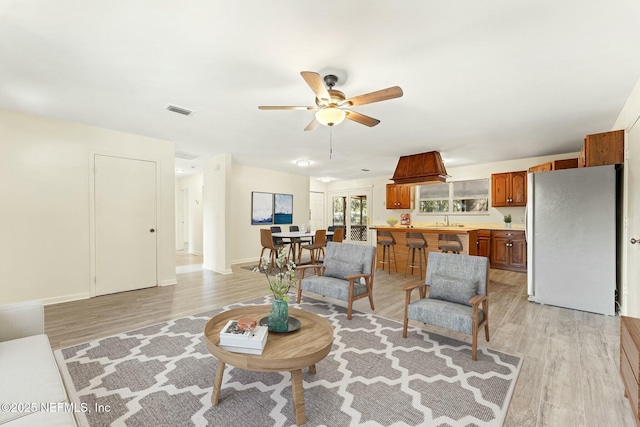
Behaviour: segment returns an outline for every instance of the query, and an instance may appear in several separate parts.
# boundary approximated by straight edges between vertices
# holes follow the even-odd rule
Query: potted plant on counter
[[[505,228],[511,228],[512,218],[511,214],[509,214],[504,216],[504,222]]]

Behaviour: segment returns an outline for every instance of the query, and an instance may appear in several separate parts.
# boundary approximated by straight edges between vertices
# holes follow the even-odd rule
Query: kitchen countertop
[[[409,226],[398,224],[392,227],[386,224],[373,225],[369,227],[372,229],[379,229],[393,231],[408,231],[431,232],[439,232],[446,231],[452,233],[466,234],[470,231],[485,230],[524,231],[524,224],[512,224],[512,228],[506,228],[504,224],[492,223],[488,223],[486,224],[468,224],[444,226],[433,224],[417,224]]]

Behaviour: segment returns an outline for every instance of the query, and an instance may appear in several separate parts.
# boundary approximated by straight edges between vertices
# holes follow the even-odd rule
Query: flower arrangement
[[[288,296],[289,289],[296,287],[295,264],[292,260],[288,260],[286,254],[286,250],[282,248],[278,250],[278,254],[274,266],[277,271],[275,276],[270,276],[269,273],[270,259],[265,257],[261,259],[260,265],[253,270],[255,272],[264,273],[268,282],[268,287],[276,299],[282,300],[287,302],[291,299]]]

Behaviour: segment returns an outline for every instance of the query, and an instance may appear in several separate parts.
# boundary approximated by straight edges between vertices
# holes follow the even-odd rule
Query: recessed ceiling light
[[[331,181],[333,179],[329,177],[323,177],[318,179],[322,182],[323,182],[327,183]]]
[[[311,162],[309,160],[305,160],[301,159],[302,160],[296,160],[295,162],[297,166],[301,167],[305,167],[309,166]]]

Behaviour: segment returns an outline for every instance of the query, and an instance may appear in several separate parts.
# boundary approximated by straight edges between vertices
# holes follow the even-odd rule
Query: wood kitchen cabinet
[[[530,167],[528,172],[540,172],[551,171],[553,166],[551,162],[547,162],[542,164]]]
[[[636,425],[640,425],[639,411],[640,391],[640,319],[624,316],[620,316],[620,372],[623,382],[625,393],[625,397],[629,399],[636,423]]]
[[[495,230],[491,232],[491,243],[490,260],[491,268],[521,272],[527,272],[527,254],[526,241],[524,231]]]
[[[476,253],[478,257],[479,256],[490,257],[491,251],[491,230],[477,230],[477,238],[476,243],[477,249]]]
[[[586,136],[578,161],[578,167],[582,167],[597,166],[611,164],[620,164],[624,163],[624,130],[613,131],[589,135]]]
[[[511,172],[495,174],[491,174],[492,207],[526,206],[527,193],[527,171],[519,171],[517,172]]]
[[[386,209],[413,209],[414,196],[414,187],[409,185],[405,185],[387,184],[386,189]]]
[[[530,167],[528,172],[539,172],[559,170],[563,169],[576,168],[578,167],[578,158],[572,158],[568,159],[557,160]]]

